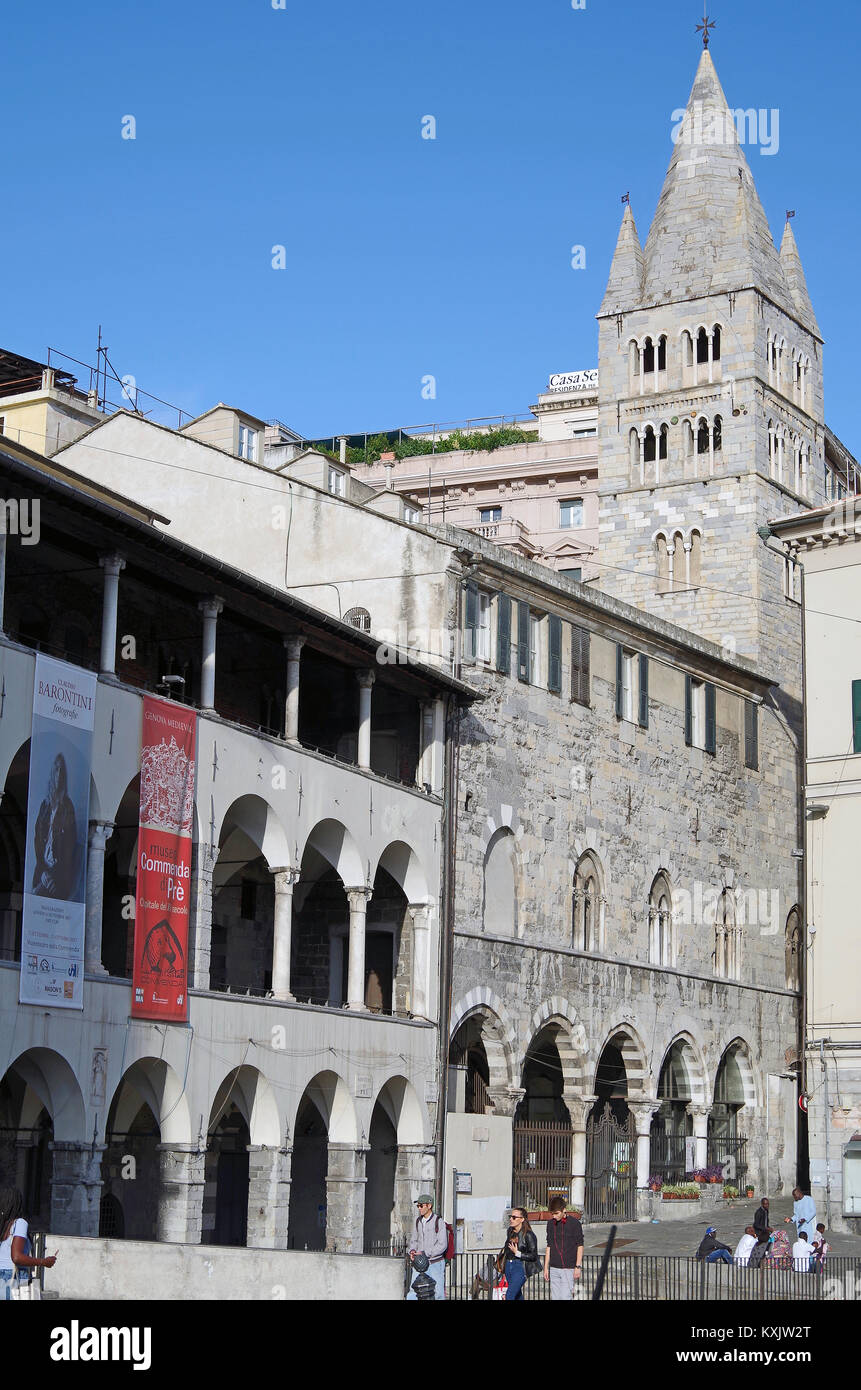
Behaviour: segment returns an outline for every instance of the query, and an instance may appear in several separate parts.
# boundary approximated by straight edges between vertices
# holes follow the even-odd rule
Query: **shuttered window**
[[[853,753],[861,752],[861,680],[853,680],[852,685],[852,707],[853,729]]]
[[[518,602],[517,660],[517,674],[519,681],[529,684],[530,616],[528,603]]]
[[[504,594],[499,594],[497,604],[497,651],[496,664],[498,672],[510,676],[511,662],[511,598]]]
[[[713,683],[705,682],[705,734],[704,745],[705,751],[711,754],[716,754],[716,691]]]
[[[571,629],[571,701],[588,706],[590,703],[590,635],[587,630],[575,625]]]
[[[471,661],[475,659],[478,604],[478,597],[476,585],[469,584],[466,586],[465,611],[464,660]]]
[[[649,657],[641,653],[639,657],[639,698],[638,721],[640,727],[648,728],[649,722]]]
[[[556,615],[550,614],[548,620],[548,691],[555,693],[561,692],[562,680],[562,620]]]
[[[690,674],[685,674],[685,718],[684,723],[685,741],[686,745],[691,746],[693,742],[693,683]]]
[[[745,746],[745,767],[754,770],[758,770],[758,706],[751,701],[745,701],[745,727],[744,732]]]

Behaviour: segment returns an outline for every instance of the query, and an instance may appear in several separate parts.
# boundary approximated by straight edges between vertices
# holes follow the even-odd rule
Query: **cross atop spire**
[[[710,30],[716,27],[716,21],[710,21],[704,3],[704,14],[703,23],[696,25],[696,32],[702,32],[703,38],[703,45],[706,50],[709,46]]]

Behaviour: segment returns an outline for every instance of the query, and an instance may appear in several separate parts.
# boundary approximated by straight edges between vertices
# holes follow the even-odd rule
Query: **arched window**
[[[718,415],[714,417],[713,430],[713,453],[719,453],[722,449],[722,417]]]
[[[629,434],[629,451],[632,483],[643,482],[643,469],[641,453],[641,443],[639,435],[636,429],[632,428]]]
[[[671,586],[673,590],[680,591],[687,589],[687,552],[684,537],[682,531],[677,531],[672,536],[670,543],[670,570]]]
[[[740,977],[741,961],[741,926],[736,922],[734,901],[728,890],[724,888],[717,902],[715,916],[715,943],[713,957],[714,972],[723,978],[736,980]]]
[[[709,454],[710,432],[708,422],[704,417],[698,422],[697,429],[697,454],[701,455],[705,454]]]
[[[604,941],[604,912],[605,902],[602,886],[602,873],[600,864],[595,855],[588,851],[581,856],[575,869],[572,917],[572,945],[574,949],[589,952],[601,951]]]
[[[642,365],[644,374],[652,374],[655,370],[655,351],[653,342],[651,337],[646,337],[643,344]]]
[[[693,424],[689,418],[685,418],[683,422],[683,450],[685,465],[689,468],[695,457],[695,434]]]
[[[688,330],[683,330],[681,337],[682,385],[689,385],[694,383],[694,347],[692,335]]]
[[[672,914],[672,895],[668,879],[663,871],[655,877],[649,896],[648,916],[649,920],[649,959],[653,964],[672,966],[675,962],[675,947]]]
[[[689,550],[689,574],[688,579],[690,587],[698,587],[701,582],[701,533],[697,530],[692,530],[690,535]]]
[[[666,335],[661,335],[658,340],[657,351],[657,368],[658,372],[665,371],[667,366],[667,339]]]
[[[657,443],[654,429],[652,425],[648,425],[645,430],[643,441],[643,452],[642,456],[645,463],[654,463],[656,456]]]
[[[495,935],[515,936],[517,928],[517,866],[514,834],[504,827],[495,832],[489,843],[485,856],[483,906],[483,930]]]
[[[709,358],[708,347],[708,335],[705,328],[700,328],[697,334],[696,347],[696,360],[698,365],[707,363]]]
[[[719,325],[714,325],[712,335],[712,359],[714,363],[720,361],[721,355],[721,329]]]
[[[657,564],[658,594],[668,593],[672,586],[672,578],[667,538],[661,533],[655,537]]]
[[[367,609],[360,607],[355,607],[345,612],[343,620],[363,632],[370,632],[371,628],[371,616]]]
[[[662,424],[660,428],[658,446],[658,455],[659,459],[666,460],[668,456],[668,436],[669,428],[667,424]]]
[[[798,906],[792,908],[787,918],[785,930],[785,980],[786,988],[797,991],[801,989],[801,920]]]
[[[632,339],[629,343],[629,369],[630,387],[632,391],[639,390],[641,381],[641,358],[640,347],[636,340]]]

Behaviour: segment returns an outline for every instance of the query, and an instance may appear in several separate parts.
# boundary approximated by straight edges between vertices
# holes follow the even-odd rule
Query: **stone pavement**
[[[613,1252],[643,1255],[693,1255],[708,1225],[714,1224],[718,1239],[734,1249],[746,1226],[751,1224],[760,1199],[726,1201],[724,1208],[708,1216],[699,1212],[689,1218],[653,1224],[647,1222],[625,1223],[618,1226]],[[589,1255],[603,1250],[609,1231],[609,1224],[592,1224],[584,1222],[585,1251]],[[861,1255],[861,1241],[855,1236],[831,1232],[826,1235],[834,1255]],[[784,1216],[792,1215],[792,1198],[777,1198],[770,1201],[773,1228],[782,1225]],[[817,1203],[817,1220],[824,1220],[824,1212]],[[795,1237],[795,1228],[791,1225],[787,1228],[792,1241]],[[543,1246],[543,1230],[539,1231],[539,1244]]]

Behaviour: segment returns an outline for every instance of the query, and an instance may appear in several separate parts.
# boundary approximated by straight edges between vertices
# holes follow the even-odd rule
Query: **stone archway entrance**
[[[524,1094],[515,1114],[512,1202],[531,1210],[545,1210],[551,1198],[559,1194],[570,1201],[572,1174],[572,1125],[569,1111],[563,1099],[563,1069],[557,1039],[559,1029],[550,1024],[536,1036],[527,1052],[522,1075]]]
[[[636,1219],[637,1139],[634,1117],[628,1106],[628,1075],[623,1052],[618,1039],[613,1039],[605,1045],[598,1063],[595,1085],[596,1100],[588,1119],[586,1131],[586,1164],[585,1209],[589,1219],[595,1221],[631,1221]]]

